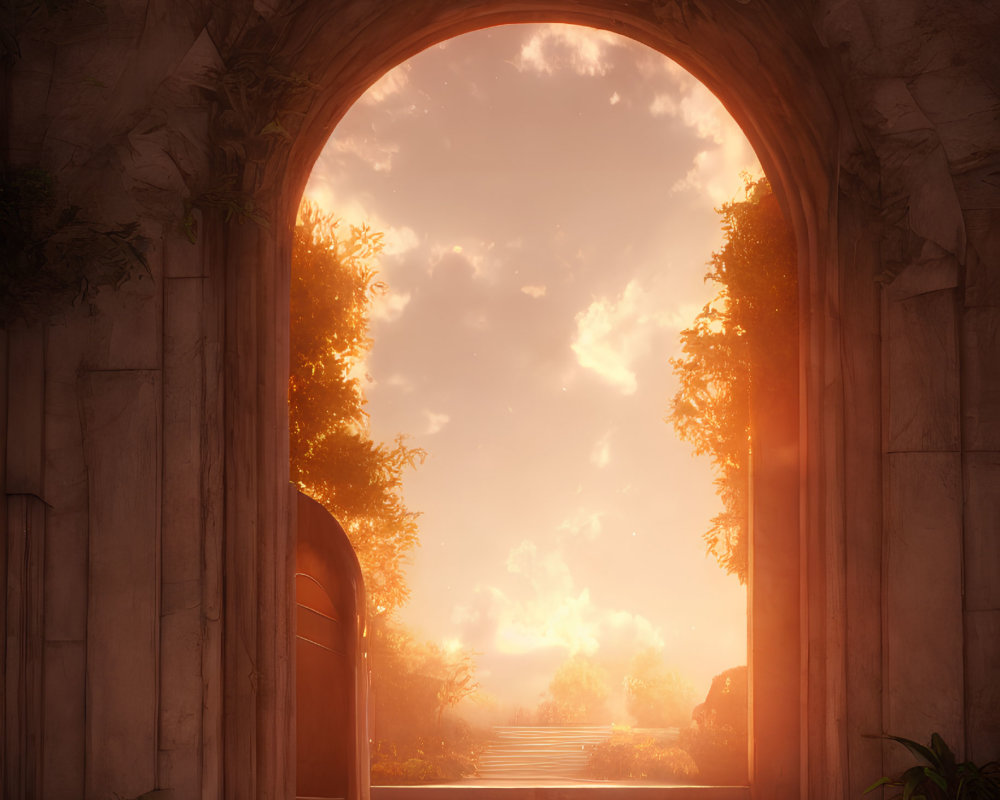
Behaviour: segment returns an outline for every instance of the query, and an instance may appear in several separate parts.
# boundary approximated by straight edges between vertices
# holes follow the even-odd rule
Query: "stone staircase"
[[[549,727],[507,726],[494,728],[494,739],[480,757],[478,777],[483,780],[568,779],[583,777],[588,758],[587,746],[607,739],[611,734],[611,726],[571,726]]]

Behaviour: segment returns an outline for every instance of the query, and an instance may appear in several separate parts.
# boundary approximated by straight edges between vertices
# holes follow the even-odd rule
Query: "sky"
[[[316,164],[304,196],[347,221],[384,231],[386,246],[378,270],[390,289],[373,307],[366,390],[372,437],[390,442],[398,432],[429,453],[423,465],[405,477],[404,496],[408,509],[420,512],[421,542],[406,571],[412,594],[401,621],[444,646],[474,649],[482,688],[504,701],[534,707],[559,664],[575,653],[613,660],[653,646],[705,696],[713,675],[746,661],[746,591],[706,554],[701,534],[719,508],[707,458],[695,458],[665,420],[677,384],[668,361],[679,354],[679,333],[715,293],[703,279],[711,253],[722,245],[717,206],[739,192],[742,170],[761,171],[740,129],[709,90],[659,53],[612,33],[565,25],[519,25],[486,29],[433,46],[385,75],[347,112]]]

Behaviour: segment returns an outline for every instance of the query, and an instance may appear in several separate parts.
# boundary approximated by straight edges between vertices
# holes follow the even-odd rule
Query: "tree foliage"
[[[380,721],[377,736],[400,739],[427,729],[433,724],[440,725],[446,712],[478,689],[473,654],[465,649],[446,651],[433,642],[418,642],[409,631],[397,623],[386,621],[372,630],[371,649],[373,684],[377,690],[373,699],[374,717]]]
[[[703,307],[690,327],[681,332],[681,356],[670,361],[680,382],[668,418],[681,438],[691,443],[695,454],[710,456],[716,477],[714,483],[724,508],[712,519],[704,537],[708,551],[729,574],[735,574],[743,584],[747,576],[747,538],[751,441],[750,397],[755,385],[763,387],[794,371],[797,345],[797,307],[796,256],[793,236],[765,177],[754,181],[745,175],[745,198],[725,203],[720,209],[724,242],[721,250],[713,253],[706,278],[719,286],[717,297]]]
[[[537,715],[539,724],[545,725],[606,724],[610,715],[607,702],[609,695],[609,679],[605,669],[580,653],[568,659],[559,667],[550,683],[545,697],[539,706]]]
[[[693,757],[704,783],[743,785],[747,779],[748,747],[748,699],[747,667],[739,666],[725,671],[714,677],[705,701],[694,709],[692,725],[681,733],[680,746]]]
[[[698,775],[697,764],[685,750],[647,733],[640,733],[626,729],[614,731],[608,739],[590,747],[586,774],[588,778],[598,780],[640,780],[693,782]]]
[[[455,780],[475,772],[479,754],[486,744],[486,736],[465,722],[446,713],[478,691],[473,654],[466,650],[447,651],[432,642],[418,642],[403,626],[381,617],[373,628],[369,639],[372,671],[371,715],[375,745],[372,754],[372,781],[385,784],[414,784]]]
[[[363,571],[371,611],[376,615],[387,613],[404,602],[408,594],[403,569],[404,559],[418,541],[417,514],[406,509],[401,494],[402,473],[425,456],[422,450],[408,447],[401,436],[390,445],[373,441],[369,434],[361,371],[371,343],[367,333],[370,302],[386,288],[376,278],[375,261],[382,249],[382,234],[355,225],[343,236],[338,219],[307,203],[302,207],[294,238],[290,292],[291,334],[289,389],[291,478],[307,493],[323,504],[344,527],[358,556]]]
[[[291,337],[289,392],[291,475],[302,490],[319,500],[346,530],[362,567],[369,604],[368,637],[375,747],[372,752],[372,780],[383,783],[422,783],[455,779],[474,772],[482,740],[464,721],[447,718],[447,712],[478,689],[473,656],[468,651],[446,652],[433,643],[419,642],[394,619],[394,613],[406,600],[405,559],[418,542],[417,515],[406,508],[401,495],[403,472],[423,459],[424,451],[409,447],[401,436],[391,444],[377,443],[370,437],[363,387],[363,367],[370,345],[368,330],[370,304],[386,288],[376,277],[375,262],[382,248],[382,235],[364,226],[352,226],[343,234],[335,217],[304,203],[295,232],[290,293]]]
[[[624,680],[627,712],[633,717],[637,726],[650,728],[681,727],[688,723],[695,703],[694,688],[675,671],[668,670],[660,652],[652,648],[647,648],[634,656]]]
[[[149,244],[136,221],[107,225],[88,220],[80,206],[63,206],[57,201],[58,189],[53,175],[37,167],[7,167],[0,169],[0,329],[19,319],[31,323],[65,311],[95,297],[102,287],[119,288],[133,276],[151,275],[146,255]]]

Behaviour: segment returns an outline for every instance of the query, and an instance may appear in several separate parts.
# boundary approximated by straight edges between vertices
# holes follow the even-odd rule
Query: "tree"
[[[698,768],[695,761],[685,750],[654,736],[625,729],[617,729],[605,741],[589,746],[587,777],[598,780],[622,780],[683,781],[688,783],[698,776]]]
[[[747,539],[751,437],[750,397],[755,385],[761,387],[788,380],[794,373],[797,345],[797,310],[796,255],[792,233],[786,224],[766,178],[754,180],[745,175],[745,199],[728,202],[719,210],[725,242],[721,250],[713,254],[706,277],[720,286],[717,297],[704,306],[691,327],[681,332],[681,357],[670,360],[679,381],[668,418],[681,438],[691,443],[696,455],[709,455],[716,475],[714,483],[724,509],[712,519],[704,537],[708,551],[729,574],[735,574],[743,584],[747,577]]]
[[[538,722],[543,725],[590,724],[602,724],[608,722],[609,713],[607,702],[609,694],[608,675],[604,669],[583,655],[577,654],[566,661],[559,667],[549,685],[546,697],[540,705],[538,711]]]
[[[705,701],[694,709],[692,725],[681,733],[680,744],[695,761],[702,779],[707,783],[743,785],[747,778],[748,746],[747,666],[739,666],[725,671],[714,677]]]
[[[351,226],[347,236],[340,236],[338,220],[305,202],[295,231],[290,292],[291,332],[289,392],[291,477],[302,490],[322,503],[344,527],[360,560],[372,613],[377,616],[389,612],[404,602],[408,593],[403,572],[403,560],[418,541],[417,514],[406,509],[400,492],[403,472],[424,458],[423,450],[408,447],[401,436],[390,445],[374,442],[369,435],[364,393],[359,375],[369,348],[368,317],[371,300],[386,289],[376,278],[374,263],[382,248],[382,235],[364,227]]]
[[[404,626],[387,619],[374,629],[370,640],[373,682],[376,688],[373,716],[381,722],[377,735],[382,738],[402,739],[430,732],[442,723],[445,713],[478,690],[473,653],[464,649],[446,651],[431,641],[418,642]]]
[[[660,652],[652,648],[647,648],[634,656],[625,679],[626,709],[640,728],[681,727],[688,723],[695,700],[693,687],[676,672],[668,670]]]
[[[407,784],[454,780],[475,772],[478,757],[487,739],[462,719],[453,718],[448,712],[478,690],[473,654],[467,650],[446,651],[432,642],[417,642],[409,631],[391,619],[380,617],[369,636],[372,674],[371,713],[375,743],[372,753],[372,780],[388,784]]]
[[[382,248],[382,235],[355,225],[342,237],[336,218],[304,203],[295,232],[290,293],[291,335],[289,391],[291,476],[303,490],[321,502],[343,525],[360,560],[369,602],[368,636],[371,671],[371,699],[377,742],[372,754],[373,779],[391,783],[414,783],[454,779],[473,772],[482,743],[462,721],[445,719],[446,712],[477,689],[471,652],[446,653],[432,643],[418,643],[394,618],[394,612],[408,597],[404,571],[406,556],[418,542],[417,515],[405,507],[401,493],[403,472],[424,458],[423,450],[409,447],[401,436],[389,445],[371,440],[362,382],[364,361],[370,346],[368,327],[370,303],[386,287],[376,279],[375,262]]]

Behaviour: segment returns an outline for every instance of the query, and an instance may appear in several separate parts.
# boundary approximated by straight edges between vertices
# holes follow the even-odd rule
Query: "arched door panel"
[[[299,493],[297,507],[296,574],[296,797],[305,799],[340,798],[347,800],[368,800],[367,670],[365,664],[364,593],[359,564],[342,527],[317,502]]]

